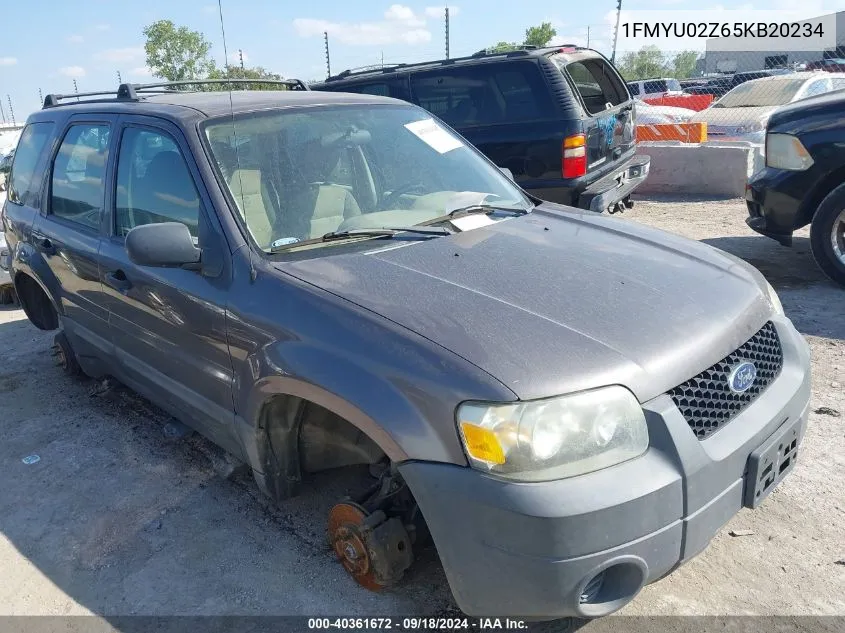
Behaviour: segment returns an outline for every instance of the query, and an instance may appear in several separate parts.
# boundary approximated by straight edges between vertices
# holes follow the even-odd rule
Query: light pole
[[[621,13],[622,0],[617,0],[617,9],[616,24],[614,33],[613,48],[612,53],[611,62],[615,64],[618,34],[620,21]]]

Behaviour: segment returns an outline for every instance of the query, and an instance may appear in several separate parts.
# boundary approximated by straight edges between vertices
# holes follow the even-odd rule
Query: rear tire
[[[810,238],[812,254],[818,266],[830,279],[839,284],[845,286],[845,183],[831,191],[821,202],[814,215],[811,223]]]
[[[63,370],[66,375],[73,377],[79,377],[84,375],[73,350],[64,332],[58,332],[54,338],[53,352],[57,365]]]

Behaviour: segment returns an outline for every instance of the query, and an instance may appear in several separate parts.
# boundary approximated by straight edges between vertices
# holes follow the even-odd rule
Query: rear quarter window
[[[629,95],[626,86],[609,62],[599,57],[570,61],[562,55],[555,55],[550,58],[566,76],[567,74],[579,94],[587,112],[591,114],[597,114],[628,101]],[[649,92],[646,84],[644,92]]]
[[[20,137],[9,176],[8,201],[19,205],[36,206],[41,180],[35,172],[39,159],[52,135],[54,124],[50,122],[40,122],[27,125]]]
[[[433,72],[422,72],[411,76],[411,86],[416,103],[455,127],[496,124],[543,119],[553,117],[553,104],[547,87],[535,63],[479,64],[462,68],[450,68]]]

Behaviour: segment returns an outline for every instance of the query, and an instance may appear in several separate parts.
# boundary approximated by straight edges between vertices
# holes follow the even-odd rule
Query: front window
[[[512,209],[530,209],[530,202],[519,189],[476,151],[420,108],[408,106],[320,106],[309,108],[255,112],[212,120],[204,127],[212,153],[247,228],[258,246],[267,251],[342,230],[405,227],[423,224],[459,208],[479,203]],[[334,241],[319,245],[327,246],[339,243]]]
[[[793,100],[806,81],[804,78],[792,79],[782,79],[778,78],[744,83],[736,87],[723,96],[713,107],[724,108],[764,107],[785,105]]]

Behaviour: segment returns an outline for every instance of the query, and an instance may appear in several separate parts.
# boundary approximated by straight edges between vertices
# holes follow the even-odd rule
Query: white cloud
[[[0,57],[0,66],[12,66],[17,64],[19,60],[15,57],[7,56],[5,57]]]
[[[98,24],[93,27],[95,30],[100,31],[106,31],[110,29],[112,27],[108,24],[102,23],[103,24]]]
[[[439,19],[445,17],[445,5],[443,6],[429,6],[425,8],[425,14],[427,17]],[[458,6],[449,6],[450,19],[458,14],[460,10]]]
[[[87,74],[84,68],[80,66],[67,66],[58,69],[59,73],[68,77],[74,78],[78,78],[83,77]]]
[[[66,38],[67,42],[76,44],[85,42],[84,41],[84,37],[82,35],[76,34],[72,34]]]
[[[107,49],[99,52],[94,55],[95,59],[100,61],[115,62],[130,62],[139,60],[144,57],[145,52],[143,47],[127,47],[121,48]]]
[[[140,67],[134,68],[129,71],[129,76],[136,77],[152,77],[152,70],[145,66]]]
[[[393,4],[385,11],[383,20],[371,22],[343,23],[311,18],[298,18],[293,21],[294,28],[301,37],[313,37],[322,36],[324,32],[328,33],[331,39],[350,45],[381,45],[393,43],[418,44],[430,42],[432,36],[430,31],[425,28],[426,24],[425,18],[417,15],[408,6]]]

